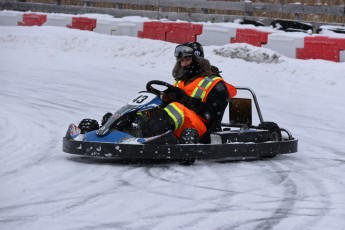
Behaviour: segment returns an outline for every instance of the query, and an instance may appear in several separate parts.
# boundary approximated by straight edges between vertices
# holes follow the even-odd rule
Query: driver
[[[219,131],[221,128],[221,121],[229,100],[229,92],[226,84],[219,75],[219,70],[217,75],[212,72],[210,63],[207,59],[203,58],[203,48],[198,42],[191,42],[179,45],[175,49],[175,53],[176,63],[172,72],[175,81],[173,89],[168,88],[161,96],[166,105],[164,109],[160,110],[152,115],[149,120],[142,125],[143,136],[149,137],[161,134],[169,130],[174,130],[174,134],[180,141],[180,143],[197,143],[207,130],[214,131]]]

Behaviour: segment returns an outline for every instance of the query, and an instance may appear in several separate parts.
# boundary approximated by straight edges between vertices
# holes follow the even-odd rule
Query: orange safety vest
[[[186,128],[193,128],[197,129],[200,137],[207,131],[206,126],[203,119],[193,111],[187,108],[181,104],[176,102],[174,102],[163,108],[174,121],[175,125],[175,129],[174,134],[179,138],[182,132]],[[185,86],[184,81],[179,80],[174,83],[174,86],[180,88],[185,91],[187,95],[196,98],[201,99],[202,102],[205,102],[209,93],[212,89],[218,82],[223,81],[222,77],[214,76],[212,77],[205,76],[196,78],[193,82],[186,85]]]
[[[185,81],[180,80],[175,82],[174,86],[179,88],[185,91],[188,96],[196,98],[201,99],[202,102],[205,102],[209,93],[212,89],[219,81],[223,81],[224,80],[220,77],[214,76],[216,77],[211,77],[205,76],[207,77],[199,77],[197,78],[192,82],[186,85],[185,86]]]

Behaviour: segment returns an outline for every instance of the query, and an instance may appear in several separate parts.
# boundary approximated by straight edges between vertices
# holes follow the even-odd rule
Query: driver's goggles
[[[175,48],[174,56],[177,58],[180,58],[189,56],[193,56],[194,55],[194,51],[193,48],[192,48],[188,46],[180,45]]]

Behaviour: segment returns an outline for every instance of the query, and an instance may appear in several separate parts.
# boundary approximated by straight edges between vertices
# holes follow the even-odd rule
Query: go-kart
[[[96,158],[127,160],[175,160],[185,165],[191,165],[197,160],[215,159],[218,160],[251,160],[265,158],[271,158],[277,155],[297,152],[298,142],[287,129],[280,128],[275,122],[264,122],[255,93],[250,88],[242,87],[235,87],[239,91],[247,91],[251,93],[251,98],[231,98],[229,104],[229,123],[221,123],[222,131],[213,132],[209,131],[201,138],[199,143],[193,144],[181,144],[177,138],[173,135],[173,131],[168,131],[157,136],[149,137],[143,137],[137,117],[149,116],[157,109],[163,106],[163,102],[159,96],[164,92],[156,87],[161,87],[172,88],[173,86],[165,82],[155,80],[147,83],[146,87],[147,91],[140,92],[124,106],[118,110],[99,128],[95,130],[84,132],[76,124],[71,124],[68,129],[66,135],[63,139],[63,151],[67,153]],[[252,99],[254,103],[260,123],[256,126],[252,124]]]

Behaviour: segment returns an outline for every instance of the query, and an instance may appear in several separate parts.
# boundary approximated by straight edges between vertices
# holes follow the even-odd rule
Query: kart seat
[[[240,127],[246,126],[248,127],[252,125],[252,100],[247,98],[233,98],[230,100],[229,107],[229,121],[231,126]]]

